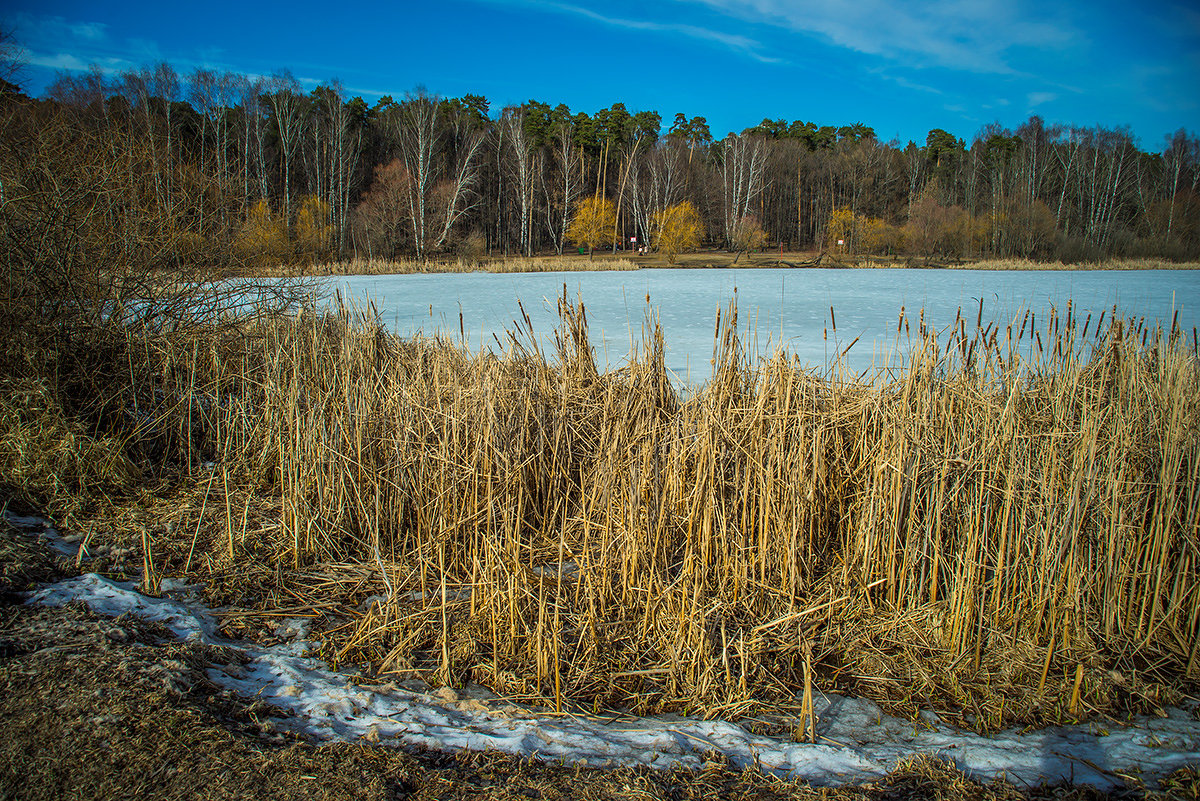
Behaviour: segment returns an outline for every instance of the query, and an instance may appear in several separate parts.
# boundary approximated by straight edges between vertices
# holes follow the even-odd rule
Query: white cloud
[[[1036,19],[1007,0],[937,0],[927,3],[907,3],[894,0],[816,0],[800,3],[790,0],[689,0],[741,19],[823,37],[835,45],[919,67],[937,66],[983,73],[1009,74],[1018,71],[1009,63],[1008,50],[1017,47],[1060,47],[1081,36],[1063,20]]]
[[[760,42],[744,36],[683,23],[661,22],[638,20],[609,16],[582,6],[544,0],[476,0],[485,3],[509,6],[523,6],[533,9],[542,9],[580,17],[608,26],[629,30],[680,35],[723,47],[762,63],[783,63],[783,59],[768,55]]]
[[[75,72],[88,70],[94,67],[109,75],[137,68],[166,59],[157,43],[146,38],[110,36],[108,25],[99,22],[69,21],[59,16],[19,13],[14,16],[16,38],[22,43],[21,61],[30,67]],[[170,58],[171,63],[180,70],[198,67],[226,69],[222,61],[224,53],[217,48],[205,48],[192,57]]]
[[[82,39],[96,41],[105,39],[107,35],[106,30],[107,26],[101,23],[86,23],[80,23],[70,24],[68,27],[71,33],[76,37]]]
[[[33,66],[56,70],[79,71],[88,69],[89,65],[73,55],[66,53],[36,53],[26,50],[22,59],[23,63]]]
[[[940,95],[946,94],[943,90],[932,86],[912,81],[902,76],[893,75],[883,70],[868,70],[873,74],[881,78],[892,82],[903,88],[918,91]]]
[[[20,60],[25,65],[52,70],[79,71],[96,67],[106,74],[132,68],[134,64],[123,47],[109,38],[106,24],[101,23],[69,21],[59,16],[18,13],[12,17],[15,37],[21,44]]]
[[[1036,92],[1030,92],[1027,96],[1027,100],[1028,106],[1031,110],[1040,105],[1054,101],[1058,98],[1058,93],[1038,91]]]
[[[671,33],[675,33],[721,45],[760,61],[768,63],[778,63],[780,59],[767,56],[759,52],[761,47],[758,42],[743,36],[719,32],[692,25],[673,23],[663,23],[608,17],[585,8],[563,4],[556,3],[548,5],[566,12],[579,15],[610,26],[631,30]]]
[[[84,72],[95,68],[104,74],[112,76],[162,61],[169,61],[175,69],[185,74],[197,68],[235,72],[251,80],[268,80],[269,74],[241,65],[235,65],[226,50],[215,46],[197,48],[186,54],[165,54],[157,42],[147,38],[111,36],[109,27],[102,23],[69,21],[60,16],[42,15],[21,12],[12,16],[18,44],[17,59],[23,65],[48,71]],[[354,87],[344,87],[348,94],[383,95],[388,91]],[[307,90],[329,81],[310,77],[299,77],[299,82]],[[308,65],[314,69],[325,69],[324,64]]]

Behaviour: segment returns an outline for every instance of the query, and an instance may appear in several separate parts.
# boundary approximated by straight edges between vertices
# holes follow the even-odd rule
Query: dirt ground
[[[207,665],[231,661],[235,655],[218,648],[179,641],[161,627],[127,616],[114,618],[96,615],[80,603],[57,609],[21,605],[23,590],[75,573],[74,567],[39,542],[0,523],[0,780],[0,799],[150,798],[457,799],[864,799],[1089,799],[1105,797],[1087,788],[1045,788],[1022,792],[1007,784],[980,785],[945,764],[925,760],[905,766],[882,781],[863,786],[819,788],[713,763],[702,771],[635,769],[587,769],[520,759],[495,753],[409,751],[371,744],[315,743],[278,729],[278,711],[264,703],[236,696],[213,685],[204,674]],[[1153,792],[1131,790],[1113,797],[1200,799],[1200,772],[1177,773],[1164,787]]]

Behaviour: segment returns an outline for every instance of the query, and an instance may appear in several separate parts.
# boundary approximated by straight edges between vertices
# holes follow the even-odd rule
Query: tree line
[[[97,161],[112,183],[95,187],[106,220],[122,219],[119,248],[158,250],[153,258],[239,264],[273,261],[557,253],[576,247],[626,248],[660,244],[664,224],[687,205],[688,227],[706,245],[734,250],[762,247],[951,258],[1014,257],[1075,261],[1139,255],[1185,260],[1200,255],[1200,139],[1180,129],[1157,152],[1141,151],[1128,129],[1049,125],[1036,116],[1012,130],[993,123],[969,143],[937,128],[922,143],[883,142],[862,122],[839,127],[773,119],[716,140],[704,117],[678,113],[667,123],[657,111],[629,111],[622,102],[589,114],[536,101],[494,110],[482,95],[441,98],[422,90],[368,104],[333,81],[306,92],[287,71],[263,78],[199,69],[183,77],[166,63],[118,74],[60,74],[40,101],[25,97],[9,83],[2,94],[10,170],[20,171],[20,152],[40,152],[50,165]],[[612,204],[601,234],[579,242],[580,213],[593,214],[597,198]]]

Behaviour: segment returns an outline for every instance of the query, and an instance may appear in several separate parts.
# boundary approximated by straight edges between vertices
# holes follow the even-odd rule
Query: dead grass
[[[1169,260],[1146,258],[1135,259],[1113,259],[1099,262],[1075,263],[1066,264],[1059,261],[1048,262],[1023,259],[984,259],[976,261],[967,261],[959,265],[947,265],[955,268],[985,270],[1133,270],[1156,269],[1178,270],[1185,269],[1200,269],[1200,262],[1174,262]]]
[[[1100,262],[1070,263],[1039,261],[1024,259],[955,259],[888,256],[848,255],[830,251],[789,251],[765,250],[759,253],[740,254],[716,249],[703,249],[679,254],[673,264],[661,253],[638,254],[623,252],[616,254],[596,254],[592,261],[585,255],[567,253],[562,256],[514,257],[490,257],[477,260],[450,259],[429,261],[356,259],[317,265],[284,265],[266,272],[274,276],[321,276],[407,274],[420,273],[589,271],[598,270],[750,268],[921,268],[999,270],[1100,270],[1199,269],[1200,262],[1179,263],[1158,259],[1114,259]]]
[[[541,354],[528,331],[514,331],[509,354],[474,357],[440,340],[403,341],[345,310],[327,317],[264,318],[231,335],[147,342],[139,436],[195,468],[178,493],[124,523],[151,569],[204,578],[218,600],[287,615],[306,609],[322,618],[330,661],[369,664],[374,672],[454,684],[475,680],[507,696],[565,709],[607,707],[733,717],[802,711],[811,684],[868,695],[901,710],[930,705],[980,729],[1148,709],[1171,701],[1198,667],[1200,463],[1200,378],[1194,337],[1128,320],[1027,317],[1000,331],[960,320],[940,336],[915,320],[898,320],[920,343],[901,372],[860,380],[799,370],[784,355],[751,369],[735,337],[735,309],[718,326],[716,377],[701,392],[681,397],[666,376],[658,327],[649,320],[638,359],[620,372],[599,373],[592,358],[583,309],[563,299],[556,351]]]
[[[814,252],[784,252],[768,251],[752,254],[739,254],[713,248],[678,254],[673,264],[661,253],[637,254],[626,251],[615,253],[595,253],[591,259],[585,254],[566,252],[562,256],[508,257],[486,257],[478,260],[450,259],[432,259],[427,261],[360,259],[316,265],[282,265],[266,273],[273,276],[316,276],[480,272],[512,273],[517,272],[594,271],[666,268],[702,269],[725,267],[759,268],[786,267],[848,266],[821,260],[821,254]]]
[[[127,456],[123,443],[113,439],[93,437],[80,423],[69,418],[44,381],[11,377],[0,379],[0,489],[6,502],[13,500],[36,507],[62,519],[78,510],[79,501],[116,489],[127,488],[141,478],[141,471]]]
[[[676,801],[684,799],[828,799],[832,801],[874,801],[941,798],[986,801],[1049,798],[1076,801],[1108,797],[1086,788],[1034,788],[1021,791],[1005,783],[981,784],[942,762],[922,759],[906,763],[883,780],[862,786],[823,788],[735,769],[715,758],[702,770],[592,769],[515,758],[495,753],[407,751],[366,743],[312,743],[281,731],[276,713],[265,703],[224,692],[207,681],[205,668],[231,658],[219,649],[177,641],[162,628],[130,617],[100,618],[77,603],[60,609],[0,605],[0,722],[6,734],[0,744],[0,797],[25,799],[96,798],[260,799],[265,797],[327,799],[482,799],[508,801],[531,798],[554,799]],[[1112,798],[1194,798],[1198,787],[1195,772],[1180,771],[1159,790],[1130,789]]]
[[[577,271],[636,270],[640,266],[635,260],[619,255],[596,255],[591,261],[585,256],[567,254],[563,256],[513,257],[491,257],[478,260],[450,259],[404,260],[353,259],[348,261],[311,265],[282,265],[266,273],[273,276],[325,276],[484,272],[505,273]]]

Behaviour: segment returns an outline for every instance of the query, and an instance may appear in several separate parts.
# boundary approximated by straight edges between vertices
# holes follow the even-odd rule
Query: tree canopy
[[[112,75],[97,70],[62,75],[38,102],[0,84],[0,105],[11,118],[53,115],[79,131],[99,131],[144,155],[150,190],[144,199],[170,217],[189,248],[216,261],[248,257],[247,242],[268,242],[263,258],[424,257],[458,251],[465,241],[489,253],[561,251],[566,238],[593,248],[605,243],[654,242],[674,253],[662,232],[672,210],[690,203],[701,243],[743,250],[747,234],[794,248],[826,249],[840,237],[856,251],[956,258],[989,255],[1073,260],[1138,255],[1180,259],[1200,257],[1200,138],[1182,129],[1156,148],[1141,150],[1127,129],[1048,124],[1036,116],[1014,129],[988,124],[969,142],[940,127],[930,130],[923,143],[882,142],[866,123],[827,124],[777,117],[716,140],[705,117],[680,111],[668,117],[618,102],[590,113],[545,99],[497,110],[482,94],[443,99],[420,89],[368,103],[331,81],[306,92],[287,71],[260,78],[200,68],[183,76],[163,63]],[[596,213],[597,195],[612,209],[586,238],[575,224]],[[71,159],[69,146],[55,158]]]

